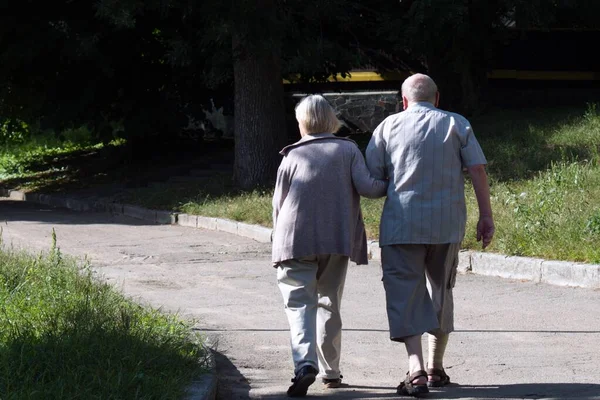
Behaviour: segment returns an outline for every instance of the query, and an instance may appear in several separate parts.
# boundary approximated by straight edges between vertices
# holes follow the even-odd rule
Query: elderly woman
[[[312,95],[303,99],[296,107],[295,111],[301,135],[299,141],[284,148],[281,153],[284,157],[279,168],[273,200],[273,220],[274,224],[272,260],[277,269],[278,286],[282,294],[291,333],[291,343],[295,374],[287,393],[291,398],[304,396],[318,374],[327,388],[340,387],[342,377],[339,369],[342,323],[340,313],[340,305],[349,259],[358,264],[368,264],[366,236],[360,206],[360,195],[371,198],[382,197],[387,189],[387,181],[372,179],[367,169],[363,156],[355,142],[334,135],[341,125],[329,103],[320,95]]]

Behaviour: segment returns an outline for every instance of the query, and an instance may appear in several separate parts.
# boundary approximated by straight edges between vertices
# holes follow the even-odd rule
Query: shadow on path
[[[600,400],[600,384],[570,383],[532,383],[485,385],[461,385],[457,383],[453,383],[444,388],[432,388],[427,399],[539,399],[552,400],[556,399],[589,400]],[[250,382],[225,354],[215,353],[218,378],[217,400],[244,399],[250,399]],[[350,399],[374,399],[399,398],[395,387],[382,385],[374,386],[346,383],[340,389],[334,390],[321,389],[318,379],[310,388],[307,398]],[[286,399],[287,382],[281,382],[281,392],[269,394],[258,394],[254,397],[264,399]],[[411,397],[400,397],[409,399]]]
[[[155,223],[148,221],[120,215],[116,215],[106,212],[79,212],[70,210],[63,208],[55,208],[48,206],[29,202],[6,200],[0,202],[0,220],[1,224],[13,222],[37,222],[55,225],[77,225],[106,224],[129,225],[133,226],[156,225]]]
[[[220,400],[249,399],[250,385],[249,381],[225,355],[219,352],[214,352],[216,364],[218,380],[217,399]]]
[[[432,389],[426,397],[428,399],[512,399],[577,400],[600,400],[600,384],[560,383],[532,383],[528,384],[494,385],[476,386],[454,384],[442,389]],[[340,389],[321,392],[309,390],[307,398],[350,399],[360,399],[397,398],[412,399],[412,397],[400,396],[395,393],[396,389],[392,387],[349,385],[345,385]],[[285,399],[285,393],[259,396],[264,399]],[[381,393],[382,389],[389,393]],[[377,391],[377,394],[370,391]]]
[[[600,399],[600,384],[564,383],[528,383],[526,384],[490,385],[479,386],[467,385],[463,386],[459,385],[451,385],[441,390],[432,391],[428,397],[434,399],[459,399],[464,398],[487,399],[564,399],[595,400]]]

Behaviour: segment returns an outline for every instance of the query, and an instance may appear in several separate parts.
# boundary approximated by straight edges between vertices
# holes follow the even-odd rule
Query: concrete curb
[[[38,193],[26,193],[21,191],[8,189],[0,187],[0,197],[5,197],[18,201],[26,201],[56,207],[65,208],[76,211],[86,211],[107,212],[117,215],[123,215],[153,223],[171,225],[176,224],[181,226],[221,231],[231,233],[265,243],[270,243],[272,230],[261,226],[248,224],[232,220],[184,214],[169,211],[148,209],[134,205],[117,203],[98,198],[84,199],[72,198],[60,195],[50,195]]]
[[[600,289],[600,264],[588,264],[564,261],[547,260],[535,258],[513,256],[491,253],[470,251],[464,250],[459,253],[458,272],[463,273],[472,273],[480,275],[493,276],[509,279],[550,284],[560,286],[580,287],[596,289]],[[380,249],[377,241],[370,241],[368,244],[369,258],[380,261]]]
[[[547,260],[525,257],[508,256],[492,253],[469,251],[460,251],[458,272],[501,277],[506,279],[523,280],[562,286],[582,287],[600,289],[600,265]],[[182,226],[227,232],[265,243],[270,243],[272,239],[272,230],[265,227],[225,219],[146,209],[138,206],[114,203],[97,199],[77,199],[56,195],[48,195],[36,193],[25,193],[20,191],[0,188],[0,196],[20,201],[29,201],[56,207],[61,207],[79,211],[102,211],[125,215],[159,224],[176,224]],[[378,241],[368,241],[368,253],[370,259],[381,261]]]

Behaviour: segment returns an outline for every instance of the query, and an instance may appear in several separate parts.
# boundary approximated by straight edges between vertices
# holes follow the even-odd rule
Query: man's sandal
[[[417,397],[421,396],[425,394],[429,393],[428,384],[415,384],[412,382],[418,378],[423,377],[428,378],[426,371],[420,370],[410,374],[408,371],[405,379],[397,388],[397,393],[403,395],[407,395]]]
[[[445,386],[450,383],[450,377],[446,374],[444,369],[434,368],[427,369],[428,378],[427,387],[441,387]],[[434,380],[428,379],[432,376],[436,376],[440,378],[439,380]]]

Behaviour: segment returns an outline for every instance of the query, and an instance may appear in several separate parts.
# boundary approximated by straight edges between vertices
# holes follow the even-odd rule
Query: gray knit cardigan
[[[304,136],[301,140],[284,148],[281,153],[284,157],[278,170],[276,185],[273,198],[273,219],[274,227],[272,249],[272,262],[276,263],[290,259],[319,254],[334,254],[345,255],[358,264],[368,264],[366,234],[360,204],[360,195],[371,198],[381,197],[385,195],[388,184],[387,180],[377,180],[372,178],[367,168],[362,154],[354,141],[325,133]]]

